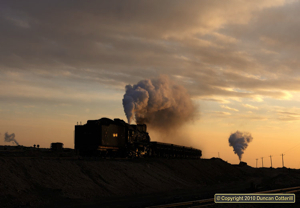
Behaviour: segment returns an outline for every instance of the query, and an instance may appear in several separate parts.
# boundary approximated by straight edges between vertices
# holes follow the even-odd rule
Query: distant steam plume
[[[15,134],[13,133],[9,135],[6,131],[4,139],[5,142],[13,142],[17,145],[18,145],[20,144],[16,141],[15,137]]]
[[[236,132],[230,135],[229,140],[229,145],[232,146],[235,153],[236,154],[238,155],[239,159],[240,161],[245,150],[248,146],[248,142],[249,144],[253,139],[250,133],[244,132],[244,133],[237,131]]]
[[[151,128],[164,131],[174,130],[195,117],[197,110],[190,97],[186,89],[182,86],[176,84],[166,76],[160,76],[159,78],[153,79],[146,79],[139,82],[135,85],[127,85],[123,100],[123,107],[129,123],[130,123],[134,120],[138,123],[145,123]]]

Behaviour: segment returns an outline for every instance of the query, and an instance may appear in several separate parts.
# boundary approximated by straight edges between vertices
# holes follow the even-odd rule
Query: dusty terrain
[[[174,202],[188,199],[209,198],[216,192],[247,192],[258,190],[263,190],[300,185],[300,170],[282,168],[278,169],[244,167],[229,164],[220,159],[170,159],[95,159],[28,157],[11,157],[0,156],[0,201],[1,207],[98,207],[96,205],[103,207],[135,207],[150,205],[154,205],[165,202]]]

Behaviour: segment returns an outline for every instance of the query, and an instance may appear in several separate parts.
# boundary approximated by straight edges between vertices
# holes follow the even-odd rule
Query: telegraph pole
[[[256,159],[256,167],[257,169],[257,165],[258,159]]]
[[[282,154],[282,167],[284,167],[284,159],[283,158],[284,154]]]
[[[220,158],[220,155],[218,151],[218,158]]]
[[[272,169],[272,156],[270,155],[271,167]]]
[[[261,158],[262,160],[262,168],[263,166],[263,157]]]

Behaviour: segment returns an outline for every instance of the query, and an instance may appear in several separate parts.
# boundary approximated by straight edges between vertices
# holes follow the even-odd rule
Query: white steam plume
[[[15,143],[16,145],[20,145],[19,144],[16,140],[15,138],[15,134],[13,133],[9,135],[6,131],[4,139],[5,142],[11,142],[11,141]]]
[[[123,100],[123,107],[129,123],[135,120],[137,124],[142,123],[148,124],[149,127],[158,130],[167,131],[182,126],[186,122],[191,120],[195,117],[197,110],[190,97],[186,89],[182,86],[176,84],[166,76],[160,76],[159,78],[142,80],[135,85],[127,85]]]
[[[242,157],[242,155],[247,147],[248,147],[248,143],[252,141],[253,139],[250,133],[244,132],[244,133],[237,131],[236,132],[230,135],[229,140],[229,145],[232,146],[235,153],[236,154],[238,155],[239,159],[240,161]]]

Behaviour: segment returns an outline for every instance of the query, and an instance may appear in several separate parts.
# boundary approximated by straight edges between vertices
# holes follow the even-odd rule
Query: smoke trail
[[[232,146],[235,153],[236,154],[238,155],[239,159],[240,161],[242,157],[242,155],[247,147],[248,147],[248,143],[252,141],[253,139],[250,133],[244,132],[244,133],[237,131],[236,132],[230,135],[229,140],[229,145]]]
[[[16,141],[15,136],[15,134],[13,133],[9,135],[6,131],[4,139],[5,142],[11,142],[11,141],[18,145],[20,144]]]
[[[157,130],[168,131],[180,127],[185,123],[192,120],[195,117],[197,110],[185,88],[172,82],[167,76],[160,76],[159,78],[142,80],[135,85],[127,85],[123,100],[123,107],[129,123],[130,123],[134,120],[138,123],[146,123],[149,127]]]

